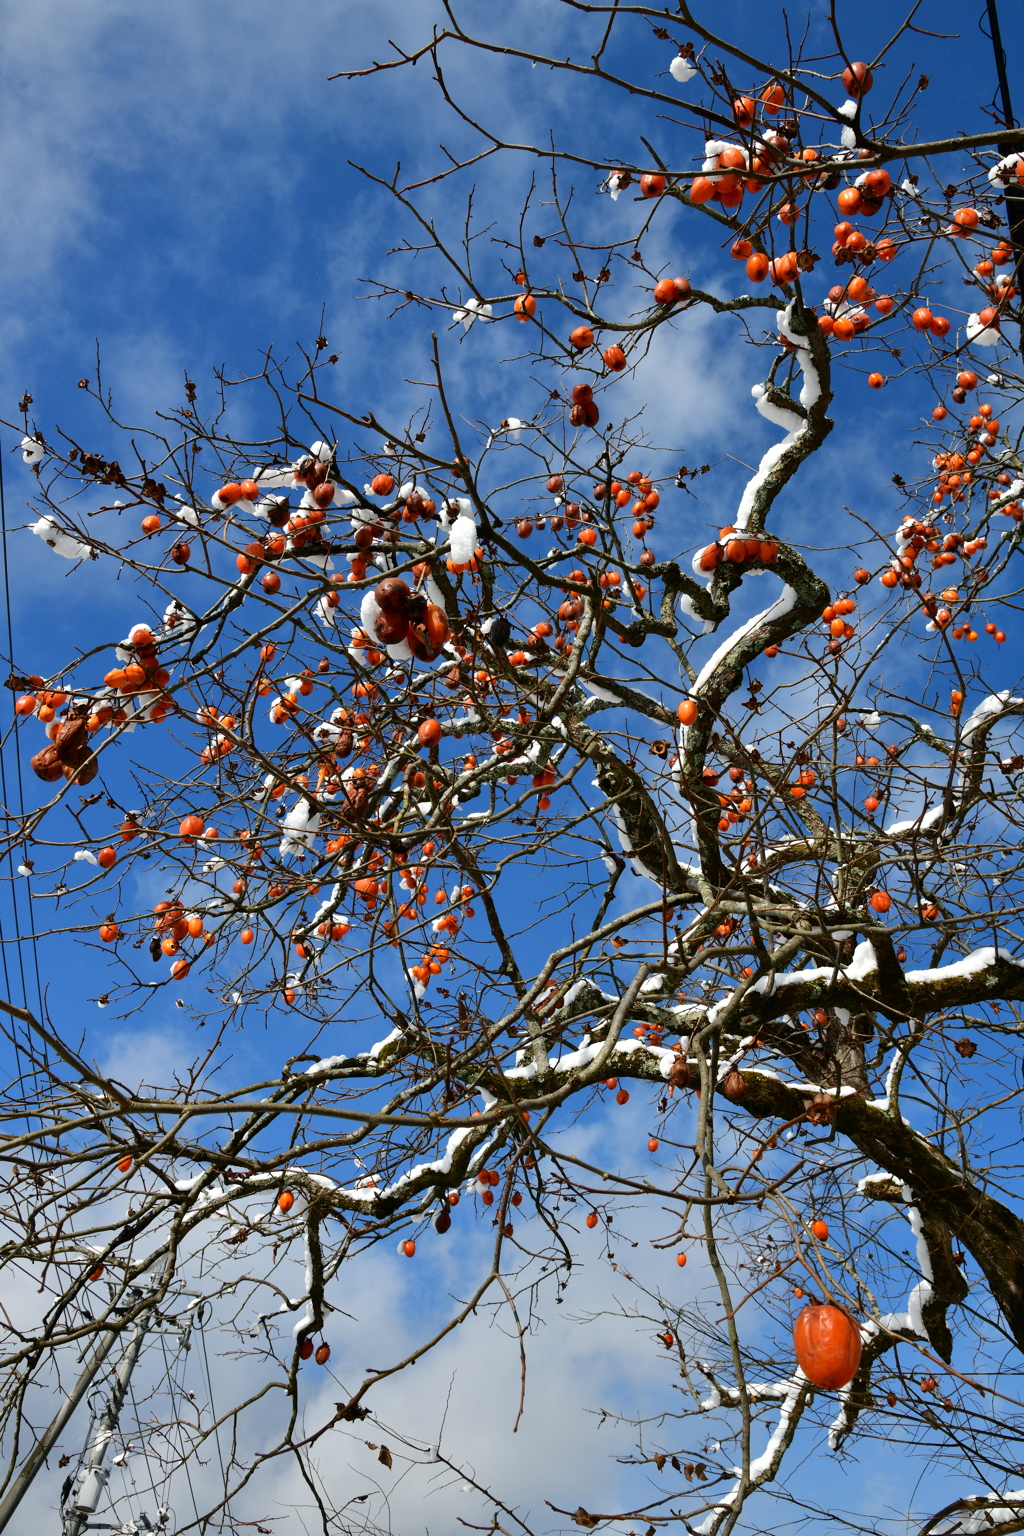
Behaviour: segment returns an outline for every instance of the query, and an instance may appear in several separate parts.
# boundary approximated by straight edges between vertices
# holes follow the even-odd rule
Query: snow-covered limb
[[[1024,997],[1024,958],[1002,947],[985,946],[949,964],[924,970],[912,969],[902,973],[903,995],[899,998],[881,980],[878,956],[870,939],[858,943],[852,960],[846,965],[812,967],[758,979],[745,990],[743,1008],[761,1021],[824,1002],[858,1010],[869,1004],[900,1016],[922,1017],[943,1008],[995,998]],[[731,999],[729,995],[715,1006],[716,1015],[725,1011]]]
[[[707,1379],[712,1385],[712,1393],[699,1404],[700,1412],[710,1412],[722,1407],[737,1408],[743,1399],[752,1404],[767,1401],[786,1401],[792,1388],[792,1378],[770,1383],[747,1383],[742,1396],[738,1389],[722,1384],[708,1363],[694,1359],[693,1364]]]
[[[773,402],[770,393],[763,384],[754,385],[752,393],[757,411],[768,420],[787,429],[784,439],[767,450],[744,490],[735,519],[736,530],[745,531],[753,514],[763,512],[761,504],[763,493],[769,489],[773,474],[782,467],[788,451],[798,447],[803,436],[813,437],[814,427],[807,414],[823,399],[823,380],[812,354],[808,338],[792,330],[794,303],[776,316],[780,332],[793,347],[803,375],[798,407],[787,409]]]
[[[799,1369],[786,1383],[778,1421],[760,1455],[751,1459],[749,1468],[734,1467],[736,1482],[701,1523],[691,1528],[701,1536],[714,1536],[737,1505],[741,1505],[748,1493],[770,1481],[776,1476],[786,1452],[792,1442],[803,1410],[813,1389]]]
[[[742,646],[744,641],[758,629],[791,612],[797,603],[797,593],[787,584],[780,595],[768,608],[749,619],[723,641],[702,668],[690,690],[691,696],[699,696],[714,677],[729,652]]]
[[[997,1493],[970,1495],[955,1501],[936,1514],[918,1531],[918,1536],[986,1536],[1000,1532],[1003,1536],[1024,1529],[1024,1487]]]
[[[908,1204],[907,1214],[916,1242],[916,1255],[920,1278],[909,1291],[905,1312],[881,1314],[878,1321],[869,1320],[861,1326],[862,1354],[861,1362],[854,1380],[839,1393],[840,1410],[829,1426],[828,1441],[830,1449],[836,1450],[852,1431],[868,1396],[871,1369],[876,1359],[894,1344],[896,1336],[931,1340],[944,1354],[945,1300],[936,1297],[932,1256],[924,1234],[921,1212],[913,1202],[912,1191],[887,1174],[877,1173],[859,1180],[857,1190],[868,1199],[902,1200]],[[933,1234],[938,1244],[948,1244],[948,1233]],[[930,1313],[927,1327],[924,1318],[926,1309]],[[938,1309],[933,1303],[938,1298]]]
[[[1020,713],[1024,705],[1024,699],[1013,696],[1011,690],[1004,690],[998,693],[987,696],[974,709],[961,728],[961,736],[965,742],[970,741],[981,727],[990,727],[1001,715]]]

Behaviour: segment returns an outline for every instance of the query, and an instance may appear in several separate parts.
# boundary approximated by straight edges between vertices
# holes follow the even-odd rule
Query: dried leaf
[[[381,1445],[378,1455],[378,1462],[384,1465],[390,1469],[392,1466],[392,1457],[389,1448],[385,1445]]]

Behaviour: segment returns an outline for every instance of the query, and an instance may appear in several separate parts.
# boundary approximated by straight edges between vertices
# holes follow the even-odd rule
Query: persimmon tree
[[[148,428],[125,422],[99,376],[80,381],[96,413],[91,435],[59,430],[22,402],[23,457],[33,476],[30,530],[67,561],[116,565],[138,611],[44,677],[23,634],[10,664],[15,744],[38,792],[6,817],[8,847],[31,896],[39,944],[67,964],[88,944],[106,965],[102,1003],[123,1017],[177,997],[203,1017],[203,1048],[188,1078],[143,1092],[100,1070],[78,1020],[4,1003],[17,1066],[6,1095],[4,1266],[42,1290],[5,1314],[2,1405],[9,1483],[44,1418],[37,1393],[88,1343],[166,1309],[185,1283],[239,1349],[257,1351],[261,1382],[221,1416],[236,1436],[223,1497],[176,1529],[227,1527],[230,1499],[292,1457],[329,1531],[341,1526],[325,1449],[373,1411],[375,1390],[490,1301],[506,1309],[528,1360],[531,1310],[625,1206],[640,1209],[670,1272],[660,1289],[637,1281],[636,1315],[651,1352],[670,1350],[681,1388],[638,1433],[636,1499],[616,1510],[558,1510],[556,1522],[626,1530],[767,1528],[773,1499],[830,1521],[827,1471],[838,1453],[894,1440],[957,1486],[946,1509],[920,1484],[912,1513],[923,1531],[1021,1530],[1019,1353],[1024,1344],[1024,1218],[1018,1210],[1022,701],[1014,692],[1021,535],[1019,229],[1024,133],[980,117],[973,131],[920,137],[912,19],[872,59],[857,60],[836,28],[828,58],[790,42],[761,58],[687,8],[552,2],[579,27],[573,56],[545,58],[518,38],[476,36],[448,3],[432,36],[352,75],[425,67],[474,144],[419,188],[373,173],[407,219],[409,270],[374,290],[433,326],[413,412],[338,405],[331,342],[318,336],[298,369],[268,353],[256,373],[193,385]],[[420,1265],[474,1221],[494,1233],[490,1259],[442,1328],[365,1377],[345,1375],[336,1415],[310,1431],[299,1416],[305,1375],[324,1362],[343,1271],[383,1240]],[[654,345],[707,311],[751,380],[749,405],[777,434],[734,496],[648,439],[642,413],[622,421],[616,391],[642,392]],[[578,143],[526,145],[473,113],[449,83],[448,60],[460,48],[629,93],[634,133],[610,166]],[[835,430],[839,371],[872,389],[913,385],[915,449],[893,454],[892,495],[867,518],[835,507],[824,551],[800,488]],[[498,243],[448,236],[423,198],[505,157],[533,161],[538,185]],[[461,392],[451,347],[497,330],[534,414],[486,422]],[[633,1096],[649,1100],[651,1135],[630,1166],[575,1155],[562,1131]],[[852,1329],[837,1395],[795,1366],[792,1328],[802,1300],[832,1305]],[[721,245],[716,286],[647,267],[643,251],[673,217]],[[522,1509],[496,1473],[494,1529],[540,1530],[553,1514]],[[247,1072],[245,1043],[269,1020],[290,1044],[271,1071]],[[787,1480],[796,1455],[816,1457],[815,1495]],[[180,1455],[205,1455],[213,1424],[198,1418]],[[849,1514],[851,1529],[884,1525],[870,1509]],[[626,28],[641,72],[619,67]]]

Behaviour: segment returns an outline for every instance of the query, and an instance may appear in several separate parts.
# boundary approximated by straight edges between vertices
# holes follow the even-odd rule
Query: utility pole
[[[110,1330],[100,1342],[82,1373],[71,1389],[54,1419],[40,1437],[26,1459],[24,1465],[0,1504],[0,1531],[4,1530],[60,1436],[64,1428],[87,1391],[118,1336],[116,1330]]]
[[[179,1333],[187,1350],[191,1308],[186,1309],[186,1323],[165,1316],[148,1305],[135,1320],[98,1425],[85,1450],[77,1479],[77,1492],[71,1493],[68,1484],[60,1506],[67,1504],[61,1526],[62,1536],[79,1536],[88,1530],[164,1531],[170,1510],[158,1508],[155,1525],[143,1514],[123,1527],[91,1523],[109,1476],[103,1466],[146,1335],[153,1326]],[[39,1437],[0,1504],[0,1532],[4,1531],[118,1339],[122,1330],[108,1328],[50,1424]],[[144,1301],[153,1302],[155,1291],[132,1285],[120,1305],[114,1307],[114,1315],[122,1315]],[[196,1295],[174,1287],[177,1295]]]
[[[1024,188],[1014,175],[1005,189],[1006,210],[1011,242],[1014,247],[1014,282],[1019,300],[1024,279]],[[1001,110],[1004,123],[1008,129],[1015,126],[1011,103],[1006,58],[1002,43],[996,0],[986,0],[987,14],[994,53]],[[1004,157],[1014,152],[1015,145],[1003,143],[998,146],[1000,155]],[[1024,355],[1024,324],[1021,328],[1021,350]]]
[[[147,1310],[136,1322],[117,1373],[105,1408],[79,1474],[79,1485],[64,1516],[62,1536],[80,1536],[88,1527],[89,1516],[95,1513],[109,1476],[103,1465],[107,1450],[117,1426],[124,1399],[148,1329],[152,1321],[152,1314]]]

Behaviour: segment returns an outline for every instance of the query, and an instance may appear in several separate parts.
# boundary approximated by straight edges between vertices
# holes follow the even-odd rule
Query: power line
[[[1020,294],[1024,272],[1024,188],[1014,176],[1007,184],[1005,192],[1006,213],[1011,241],[1016,251],[1014,266],[1016,290]],[[988,22],[988,36],[992,42],[1003,121],[1007,129],[1015,126],[1009,87],[1007,60],[1002,41],[996,0],[986,0],[986,11]],[[1004,157],[1013,152],[1013,146],[1005,142],[998,145],[1000,154]],[[1024,354],[1024,323],[1021,327],[1020,351]]]
[[[0,442],[0,551],[2,558],[8,658],[13,669],[14,656],[12,614],[10,595],[8,538],[7,534],[2,442]],[[12,928],[17,938],[16,950],[22,1005],[27,1011],[30,1006],[25,964],[25,949],[19,917],[18,884],[20,877],[15,873],[13,846],[9,852]],[[6,732],[0,739],[0,791],[5,809],[20,821],[24,815],[24,795],[16,731],[14,739],[17,804],[12,806],[8,791],[5,751],[8,738]],[[37,945],[30,889],[26,881],[25,893],[31,949],[34,961],[38,1016],[42,1019],[43,1009]],[[11,1031],[19,1077],[26,1087],[29,1079],[16,1024]],[[5,943],[0,947],[6,996],[13,1002],[12,977],[8,966],[7,947]]]

